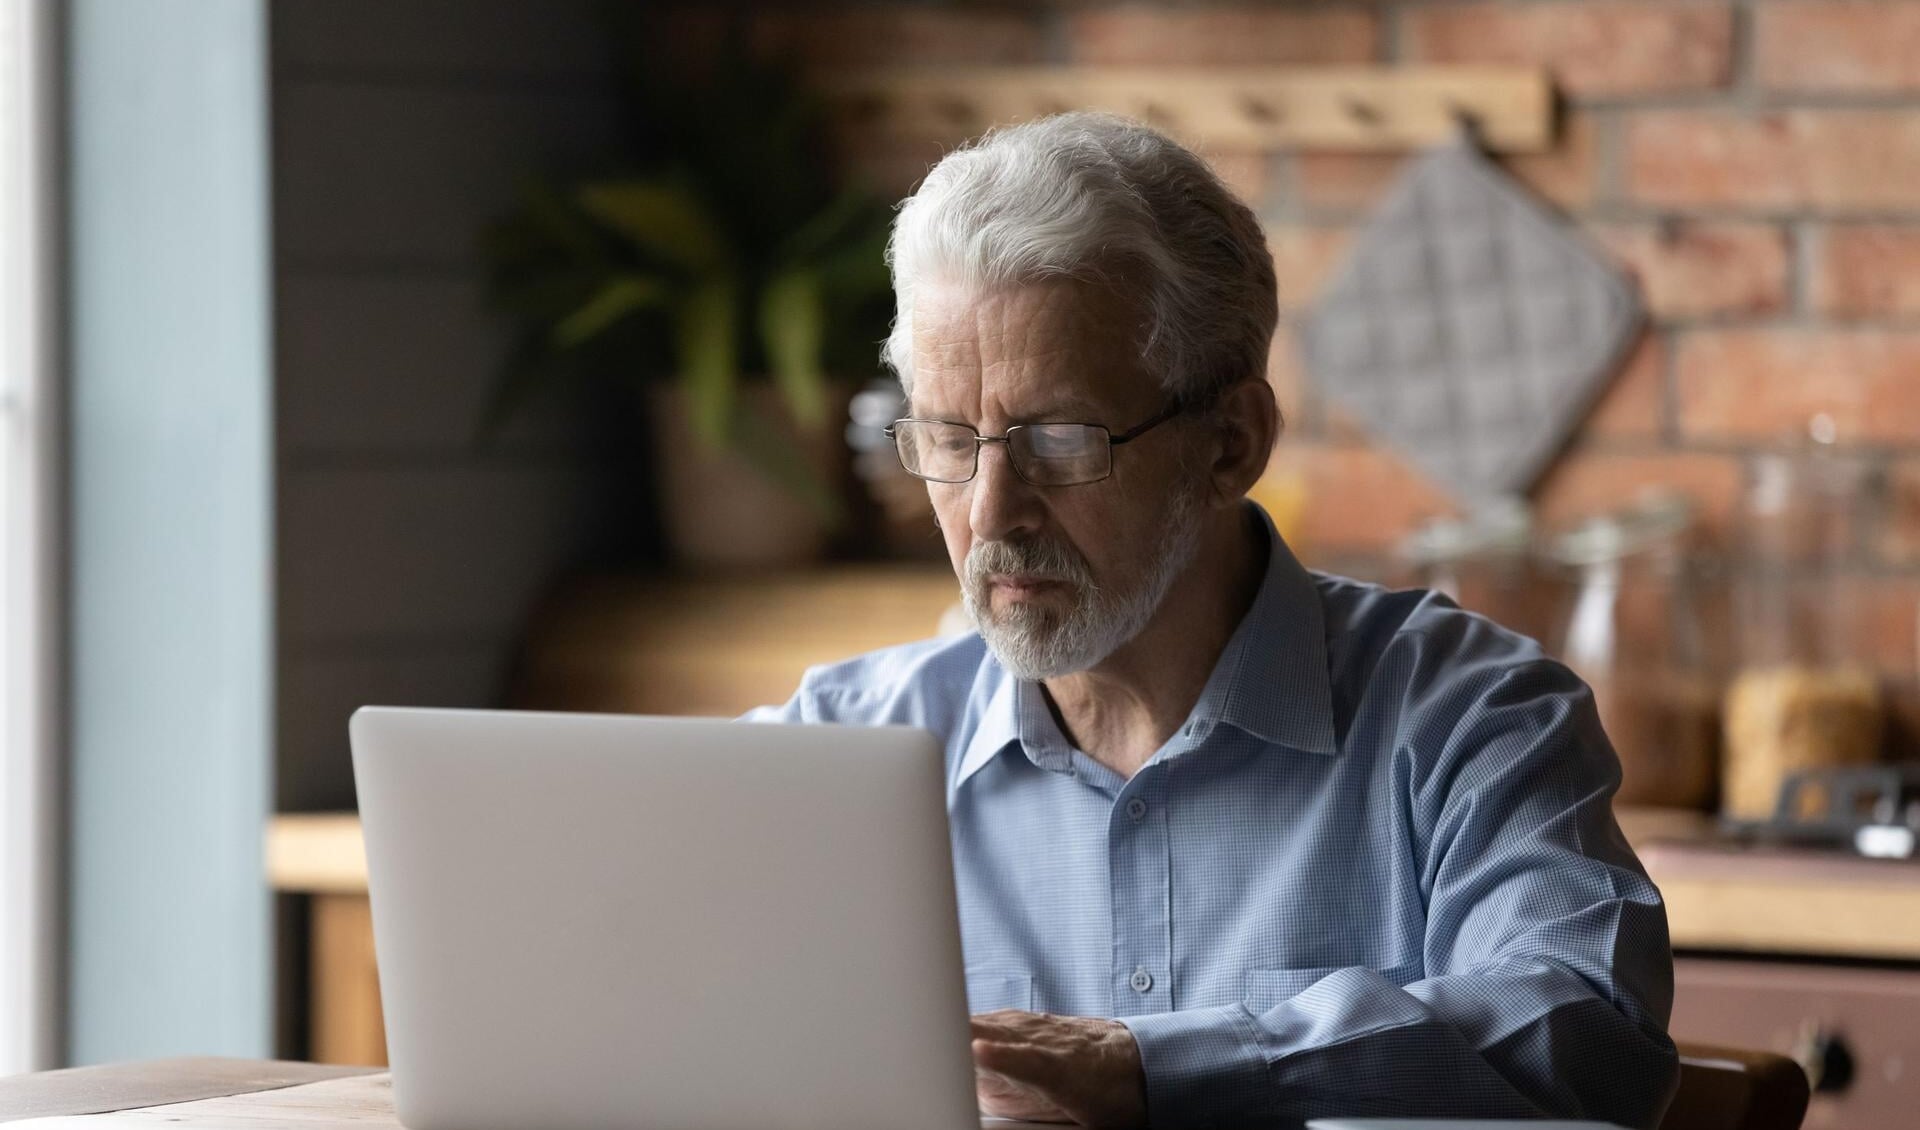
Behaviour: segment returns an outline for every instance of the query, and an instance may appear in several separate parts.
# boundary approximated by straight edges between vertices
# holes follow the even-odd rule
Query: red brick
[[[1356,154],[1331,151],[1300,152],[1295,160],[1296,183],[1301,202],[1310,207],[1356,210],[1372,207],[1404,169],[1407,155]],[[1581,208],[1593,198],[1596,162],[1595,129],[1591,117],[1575,113],[1569,118],[1553,149],[1543,153],[1500,158],[1501,166],[1549,200],[1565,208]]]
[[[1292,161],[1298,202],[1310,208],[1358,210],[1374,207],[1404,168],[1405,156],[1346,152],[1325,150],[1299,152]]]
[[[783,55],[809,66],[913,64],[1016,64],[1042,61],[1046,36],[1039,12],[960,10],[893,6],[850,8],[767,8],[754,13],[751,34],[754,47]]]
[[[1545,65],[1562,88],[1574,95],[1625,95],[1720,88],[1728,84],[1731,68],[1732,8],[1718,3],[1649,3],[1636,0],[1582,0],[1547,4],[1474,3],[1421,6],[1408,9],[1403,16],[1404,47],[1408,61]]]
[[[1725,543],[1742,488],[1743,472],[1738,457],[1694,452],[1619,453],[1576,450],[1566,454],[1551,468],[1535,492],[1536,515],[1544,529],[1564,528],[1588,516],[1620,508],[1644,491],[1655,488],[1674,488],[1695,502],[1703,528],[1710,539]]]
[[[1721,110],[1645,112],[1630,119],[1626,141],[1627,191],[1636,200],[1657,205],[1800,209],[1920,207],[1920,109],[1805,109],[1751,114]]]
[[[1799,92],[1920,92],[1920,3],[1903,0],[1786,0],[1755,5],[1753,35],[1754,72],[1760,84],[1773,90]]]
[[[1864,576],[1849,584],[1842,612],[1851,614],[1850,631],[1841,643],[1861,659],[1893,678],[1912,678],[1920,649],[1920,580],[1912,576]]]
[[[1811,272],[1810,291],[1814,308],[1821,314],[1838,317],[1889,317],[1920,316],[1920,225],[1862,224],[1836,224],[1823,231]]]
[[[1884,524],[1875,540],[1878,553],[1883,560],[1902,565],[1920,565],[1920,459],[1909,458],[1895,463],[1888,473]]]
[[[1297,311],[1312,302],[1322,284],[1327,281],[1346,254],[1352,238],[1352,231],[1343,228],[1276,225],[1268,228],[1266,233],[1269,249],[1273,257],[1282,311]]]
[[[1633,269],[1655,316],[1676,318],[1774,313],[1787,305],[1789,259],[1786,233],[1777,226],[1760,223],[1678,223],[1656,224],[1602,224],[1592,230],[1601,243]]]
[[[1302,539],[1314,554],[1382,552],[1389,549],[1415,527],[1432,518],[1456,513],[1454,506],[1425,477],[1392,454],[1378,448],[1283,440],[1270,466],[1273,474],[1299,474],[1305,483],[1306,499],[1301,525]]]
[[[1841,442],[1920,442],[1920,332],[1884,330],[1828,330],[1781,328],[1690,332],[1682,335],[1676,356],[1675,381],[1681,432],[1689,437],[1781,440],[1804,433],[1808,420],[1820,412],[1832,416]]]
[[[1841,579],[1836,592],[1820,602],[1819,612],[1830,626],[1822,628],[1823,641],[1802,637],[1795,639],[1809,648],[1811,660],[1830,647],[1835,662],[1856,662],[1877,670],[1882,676],[1901,684],[1913,678],[1916,670],[1916,650],[1920,643],[1920,632],[1915,631],[1920,617],[1920,575],[1876,575],[1856,570]],[[1920,719],[1911,696],[1916,688],[1896,685],[1886,688],[1897,696],[1889,704],[1900,716],[1896,723],[1910,728]],[[1917,734],[1909,733],[1894,739],[1911,751]],[[1736,646],[1741,633],[1736,629],[1730,633]]]
[[[1659,333],[1650,331],[1643,334],[1621,371],[1603,394],[1588,417],[1581,432],[1582,436],[1614,439],[1653,439],[1660,435],[1664,415],[1663,396],[1667,351]]]
[[[1140,5],[1070,12],[1065,19],[1073,62],[1088,64],[1230,64],[1370,62],[1379,57],[1380,29],[1376,14],[1347,6],[1296,8],[1232,7],[1168,10]]]

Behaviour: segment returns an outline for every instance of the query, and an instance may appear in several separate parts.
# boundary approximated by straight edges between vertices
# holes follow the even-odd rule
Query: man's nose
[[[971,483],[970,525],[975,541],[1000,541],[1013,534],[1037,529],[1041,504],[1036,490],[1018,476],[1011,463],[1011,458],[1005,444],[983,444],[979,453],[976,474]]]

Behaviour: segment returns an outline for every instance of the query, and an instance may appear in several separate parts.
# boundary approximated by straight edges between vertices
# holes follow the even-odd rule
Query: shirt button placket
[[[1142,771],[1127,787],[1128,797],[1116,805],[1110,822],[1108,842],[1111,889],[1113,1016],[1130,1016],[1171,1010],[1167,920],[1170,899],[1167,836],[1163,794],[1164,772],[1156,767]]]

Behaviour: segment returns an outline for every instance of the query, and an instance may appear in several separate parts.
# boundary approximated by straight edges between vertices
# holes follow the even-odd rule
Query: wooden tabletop
[[[320,1096],[329,1104],[336,1098],[356,1095],[363,1110],[369,1098],[385,1103],[386,1121],[396,1125],[382,1085],[387,1076],[377,1068],[332,1066],[296,1062],[198,1057],[167,1059],[65,1069],[0,1078],[0,1122],[56,1118],[89,1127],[102,1120],[80,1117],[111,1113],[144,1121],[192,1121],[194,1115],[208,1113],[208,1104],[222,1104],[215,1113],[276,1109],[285,1114],[287,1096],[270,1103],[264,1097],[273,1092],[289,1092],[294,1102],[311,1102],[315,1085],[334,1084]],[[363,1118],[353,1124],[363,1126],[370,1124]]]

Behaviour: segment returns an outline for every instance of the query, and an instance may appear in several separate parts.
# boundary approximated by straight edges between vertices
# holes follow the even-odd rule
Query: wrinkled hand
[[[983,1111],[994,1116],[1035,1121],[1080,1123],[1089,1126],[1121,1130],[1145,1126],[1145,1085],[1138,1047],[1129,1029],[1115,1021],[1004,1010],[973,1016],[972,1024],[977,1093]]]

